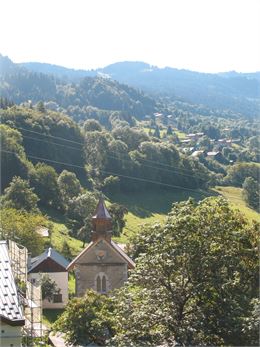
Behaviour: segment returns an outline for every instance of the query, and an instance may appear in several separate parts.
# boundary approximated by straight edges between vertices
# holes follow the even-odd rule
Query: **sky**
[[[167,66],[205,72],[219,72],[235,70],[239,72],[247,72],[260,71],[260,0],[0,0],[0,53],[7,56],[16,63],[21,62],[35,61],[55,64],[77,69],[93,69],[101,67],[120,61],[141,61],[161,67]]]

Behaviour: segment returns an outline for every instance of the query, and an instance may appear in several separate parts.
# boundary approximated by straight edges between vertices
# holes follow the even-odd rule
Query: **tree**
[[[167,136],[173,135],[173,131],[171,126],[169,125],[167,128],[167,133],[166,131]]]
[[[63,202],[66,204],[68,200],[80,194],[82,190],[81,184],[77,178],[75,173],[70,172],[66,170],[63,170],[59,176],[57,181],[59,190],[61,194]]]
[[[125,216],[128,212],[127,208],[125,206],[114,203],[108,207],[108,210],[112,218],[113,228],[113,232],[114,236],[120,236],[122,232],[125,225],[125,220],[124,218]]]
[[[244,182],[242,188],[243,186],[243,193],[245,200],[249,206],[258,211],[259,211],[260,193],[260,186],[258,182],[251,177],[247,177]]]
[[[73,232],[76,233],[79,238],[83,241],[83,245],[85,245],[85,242],[90,240],[90,238],[92,227],[91,219],[93,215],[97,205],[98,201],[93,193],[89,192],[85,192],[85,193],[73,198],[68,201],[67,215],[71,221]]]
[[[17,210],[9,208],[2,208],[0,218],[1,216],[1,222],[0,239],[9,239],[14,241],[26,247],[33,257],[43,252],[45,241],[41,235],[36,232],[37,227],[42,226],[46,226],[51,232],[52,228],[52,225],[46,218],[39,214],[34,214],[27,212],[23,210]]]
[[[42,112],[40,113],[45,113],[46,111],[44,104],[42,101],[39,101],[36,106],[37,111]]]
[[[160,131],[158,125],[156,125],[153,135],[155,137],[160,138]]]
[[[49,205],[55,208],[59,208],[60,206],[61,198],[59,189],[57,181],[58,180],[58,176],[54,168],[44,163],[37,163],[34,170],[31,174],[31,183],[40,199],[40,203],[43,205]]]
[[[37,203],[39,199],[38,196],[34,193],[34,189],[29,187],[29,182],[20,178],[15,176],[9,186],[5,189],[4,194],[2,198],[2,203],[4,207],[10,208],[14,208],[20,210],[24,210],[30,212],[38,212]]]
[[[8,186],[14,176],[19,176],[24,179],[28,179],[28,172],[33,166],[26,158],[24,148],[22,144],[23,140],[21,133],[18,130],[10,128],[9,126],[1,124],[0,127],[0,135],[1,141],[0,145],[1,151],[1,178],[0,182],[1,186],[1,191]]]
[[[115,318],[118,323],[114,343],[122,346],[134,344],[147,345],[173,345],[177,343],[181,345],[253,345],[255,333],[245,329],[252,314],[252,300],[258,296],[258,224],[249,225],[244,217],[237,211],[233,211],[223,198],[208,198],[197,204],[192,200],[175,204],[164,225],[147,226],[132,239],[132,254],[136,259],[136,267],[130,278],[127,286],[120,291],[117,297],[117,308]]]
[[[41,280],[40,281],[42,293],[42,298],[43,300],[47,299],[49,302],[53,301],[54,295],[59,294],[60,292],[60,288],[58,288],[56,282],[49,277],[48,274],[45,274],[41,276]]]
[[[86,132],[93,131],[97,131],[101,132],[102,130],[102,128],[100,124],[97,120],[93,119],[88,119],[88,120],[84,122],[83,128]]]
[[[75,298],[69,301],[68,305],[66,307],[64,312],[55,323],[54,328],[56,331],[60,331],[64,333],[66,337],[66,342],[74,345],[77,344],[82,344],[87,345],[93,343],[102,346],[104,346],[109,338],[113,335],[114,329],[113,308],[113,300],[107,296],[98,294],[93,291],[88,291],[84,297],[80,298]]]

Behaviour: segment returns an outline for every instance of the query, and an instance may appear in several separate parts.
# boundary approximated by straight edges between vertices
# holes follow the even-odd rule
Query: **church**
[[[93,231],[92,232],[92,240],[84,250],[68,265],[67,270],[74,270],[76,279],[76,297],[84,296],[87,289],[92,289],[101,294],[108,294],[111,290],[122,287],[128,278],[128,272],[135,267],[135,263],[128,256],[111,238],[112,234],[112,219],[105,205],[104,201],[101,197],[92,220]]]

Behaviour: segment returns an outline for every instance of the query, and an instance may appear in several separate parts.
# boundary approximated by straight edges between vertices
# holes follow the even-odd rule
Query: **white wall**
[[[3,347],[11,347],[9,346],[17,347],[21,347],[21,338],[22,340],[21,328],[20,326],[16,327],[14,327],[4,323],[0,323],[0,346]]]
[[[36,279],[34,280],[39,281],[42,275],[48,275],[52,280],[56,282],[58,288],[61,289],[60,294],[62,294],[62,303],[56,303],[50,302],[47,300],[43,300],[43,308],[53,308],[51,309],[58,308],[64,308],[68,301],[68,272],[53,272],[49,273],[32,273],[28,274],[29,281],[31,279]]]

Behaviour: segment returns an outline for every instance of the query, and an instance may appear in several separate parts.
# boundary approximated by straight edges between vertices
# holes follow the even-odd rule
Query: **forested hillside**
[[[88,71],[68,69],[61,67],[47,64],[31,63],[20,64],[24,67],[36,72],[40,72],[66,79],[68,81],[78,81],[86,76],[105,76],[156,95],[165,96],[169,97],[173,100],[177,100],[187,102],[193,104],[200,104],[215,110],[224,111],[228,109],[233,112],[249,117],[255,117],[259,115],[260,101],[260,82],[259,73],[238,73],[234,72],[214,74],[200,73],[187,70],[180,70],[168,67],[160,68],[141,62],[120,62],[95,70]]]
[[[200,199],[213,195],[219,194],[220,190],[211,190],[215,185],[236,187],[242,190],[244,202],[250,209],[259,210],[259,133],[256,118],[234,111],[233,107],[222,110],[202,104],[192,104],[171,96],[171,86],[168,94],[160,91],[161,83],[152,84],[157,91],[152,97],[127,85],[119,83],[105,76],[77,78],[62,77],[63,69],[45,67],[45,73],[32,71],[13,62],[7,57],[0,57],[0,74],[1,158],[1,187],[4,216],[13,215],[12,208],[46,212],[50,216],[58,214],[59,227],[54,227],[54,243],[59,244],[60,225],[64,225],[71,238],[69,248],[76,252],[78,245],[74,238],[88,242],[91,228],[90,219],[100,193],[104,194],[111,204],[110,212],[114,218],[115,237],[121,237],[127,222],[122,240],[127,240],[130,234],[138,230],[138,220],[157,216],[161,220],[170,207],[171,202],[186,199],[190,196]],[[229,93],[241,96],[240,101],[246,94],[252,96],[255,81],[247,87],[243,86],[239,89],[235,84]],[[135,75],[136,68],[144,70],[147,66],[142,63],[127,64],[129,78]],[[105,72],[122,74],[126,65],[115,64]],[[164,201],[166,206],[151,206],[144,206],[148,196],[153,200]],[[211,77],[213,84],[228,77]],[[134,202],[135,193],[139,203]],[[209,76],[204,76],[204,81],[208,80]],[[224,82],[222,91],[227,87]]]

